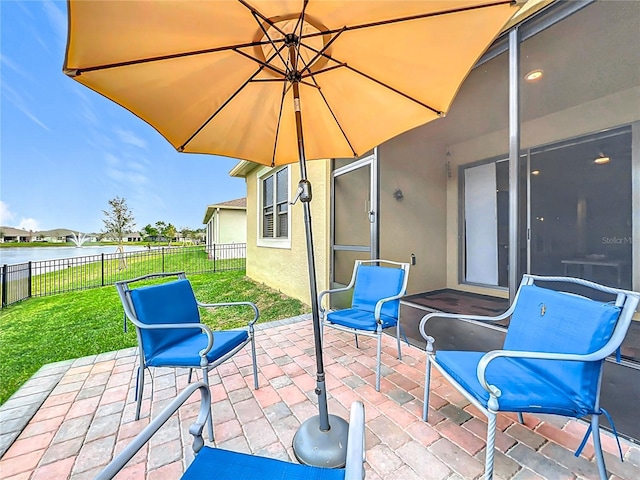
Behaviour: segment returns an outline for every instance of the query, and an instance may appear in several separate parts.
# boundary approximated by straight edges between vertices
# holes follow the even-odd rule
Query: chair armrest
[[[354,401],[351,408],[347,444],[347,450],[345,470],[345,480],[362,480],[364,476],[365,446],[365,424],[364,407],[363,403],[359,401]]]
[[[247,324],[251,327],[256,323],[259,318],[259,311],[256,305],[252,302],[245,301],[243,302],[232,302],[210,303],[205,303],[198,301],[197,302],[198,307],[206,308],[215,307],[221,307],[244,306],[248,306],[252,308],[254,312],[254,318]]]
[[[328,294],[347,291],[353,288],[353,285],[348,285],[348,286],[340,288],[327,290],[321,292],[318,296],[318,306],[321,313],[324,314],[325,310],[322,305],[322,300],[324,296]]]
[[[203,359],[213,346],[214,340],[212,331],[206,324],[200,323],[169,324],[146,324],[138,322],[135,322],[138,328],[151,330],[156,329],[174,329],[197,328],[207,335],[208,342],[206,347],[198,353]]]
[[[396,300],[401,298],[404,296],[404,292],[402,292],[398,294],[393,296],[384,298],[377,301],[376,306],[374,310],[374,316],[376,320],[376,321],[379,325],[381,323],[380,316],[382,307],[385,302]]]
[[[200,410],[195,422],[189,429],[189,433],[194,436],[193,449],[195,454],[199,451],[205,443],[202,437],[202,432],[210,412],[210,401],[211,403],[210,391],[207,385],[201,382],[191,384],[187,387],[166,407],[159,413],[157,417],[134,438],[95,478],[95,480],[109,480],[116,476],[127,463],[150,439],[187,400],[196,390],[200,390],[201,397]]]
[[[486,370],[490,362],[497,358],[503,357],[541,360],[572,361],[588,362],[601,360],[608,355],[606,346],[594,352],[587,354],[571,354],[540,352],[521,351],[505,350],[496,350],[486,353],[480,360],[477,367],[477,378],[484,389],[488,392],[498,396],[500,395],[500,391],[494,386],[487,383],[486,378]]]
[[[419,326],[419,331],[425,340],[433,342],[435,340],[427,334],[425,328],[428,321],[432,318],[445,318],[459,320],[472,320],[484,322],[494,322],[502,320],[511,316],[515,307],[514,303],[507,311],[497,316],[485,316],[436,312],[430,313],[422,317]]]

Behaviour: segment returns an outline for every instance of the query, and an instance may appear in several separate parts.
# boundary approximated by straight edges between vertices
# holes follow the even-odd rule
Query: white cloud
[[[66,43],[67,33],[67,15],[59,8],[58,8],[54,2],[48,0],[43,2],[43,6],[53,31],[63,45]]]
[[[26,103],[23,97],[17,92],[13,89],[5,82],[3,82],[2,85],[6,97],[14,106],[35,123],[47,131],[51,130],[42,122],[27,108]]]
[[[36,231],[40,230],[39,222],[35,219],[31,218],[22,218],[17,228],[29,231]]]
[[[110,153],[105,153],[105,158],[107,162],[108,165],[115,168],[115,167],[119,166],[120,162],[120,160],[114,155]]]
[[[146,175],[146,168],[141,163],[135,162],[130,162],[122,161],[121,159],[110,153],[105,153],[105,157],[107,165],[106,172],[107,176],[116,182],[124,186],[135,189],[139,189],[149,183],[148,177]]]
[[[125,143],[136,146],[140,148],[146,148],[146,142],[142,139],[137,136],[131,131],[119,129],[115,129],[115,132],[122,142]]]
[[[17,108],[26,116],[30,119],[35,123],[47,131],[50,131],[50,129],[25,107],[20,105],[16,105]]]
[[[0,225],[9,226],[9,222],[16,216],[9,210],[9,206],[4,202],[0,200]]]
[[[18,64],[9,58],[5,55],[0,54],[0,63],[5,66],[12,70],[24,78],[33,81],[33,78]]]
[[[40,230],[39,223],[36,219],[30,218],[22,218],[17,226],[10,223],[15,219],[16,215],[9,209],[9,205],[4,202],[0,200],[0,225],[12,227],[25,230],[31,230],[35,231]]]

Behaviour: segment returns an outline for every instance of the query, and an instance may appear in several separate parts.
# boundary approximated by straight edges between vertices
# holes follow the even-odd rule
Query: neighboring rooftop
[[[246,197],[240,198],[215,204],[209,205],[207,207],[203,221],[203,224],[206,224],[217,209],[242,210],[246,209]]]

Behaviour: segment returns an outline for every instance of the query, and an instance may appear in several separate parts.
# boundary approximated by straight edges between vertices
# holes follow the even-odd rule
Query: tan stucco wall
[[[247,225],[247,265],[246,272],[248,276],[303,302],[310,306],[310,295],[303,207],[300,201],[290,208],[291,219],[290,248],[279,248],[258,246],[258,222],[260,218],[257,193],[258,185],[257,175],[260,169],[256,169],[247,175],[247,218],[251,219]],[[313,199],[311,203],[311,211],[318,292],[328,288],[329,254],[329,187],[330,161],[316,160],[307,163],[307,175],[312,185]],[[297,164],[291,164],[290,169],[290,199],[295,193],[300,176],[300,170]]]
[[[380,179],[379,186],[380,210],[379,214],[380,230],[379,243],[380,257],[398,261],[410,261],[411,253],[415,254],[416,264],[411,266],[407,293],[411,294],[446,287],[446,256],[442,254],[447,249],[445,232],[447,219],[446,214],[446,150],[444,145],[433,142],[427,144],[423,129],[415,129],[385,143],[378,149]],[[397,201],[393,195],[396,188],[403,192],[403,200]]]
[[[240,210],[221,209],[219,213],[220,217],[219,243],[245,243],[247,238],[247,216],[245,210]]]

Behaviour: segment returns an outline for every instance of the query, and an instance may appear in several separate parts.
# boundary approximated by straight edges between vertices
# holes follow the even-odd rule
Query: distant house
[[[67,229],[56,229],[41,231],[36,232],[37,237],[36,238],[40,241],[52,243],[62,243],[71,242],[73,237],[74,231]]]
[[[246,204],[246,197],[215,204],[209,205],[206,210],[203,222],[206,226],[205,242],[208,250],[213,244],[246,243],[247,237]]]
[[[129,232],[124,235],[123,240],[125,242],[140,242],[142,241],[142,237],[140,233],[136,232]]]
[[[4,226],[0,226],[0,242],[27,242],[32,241],[33,233],[25,230]]]

